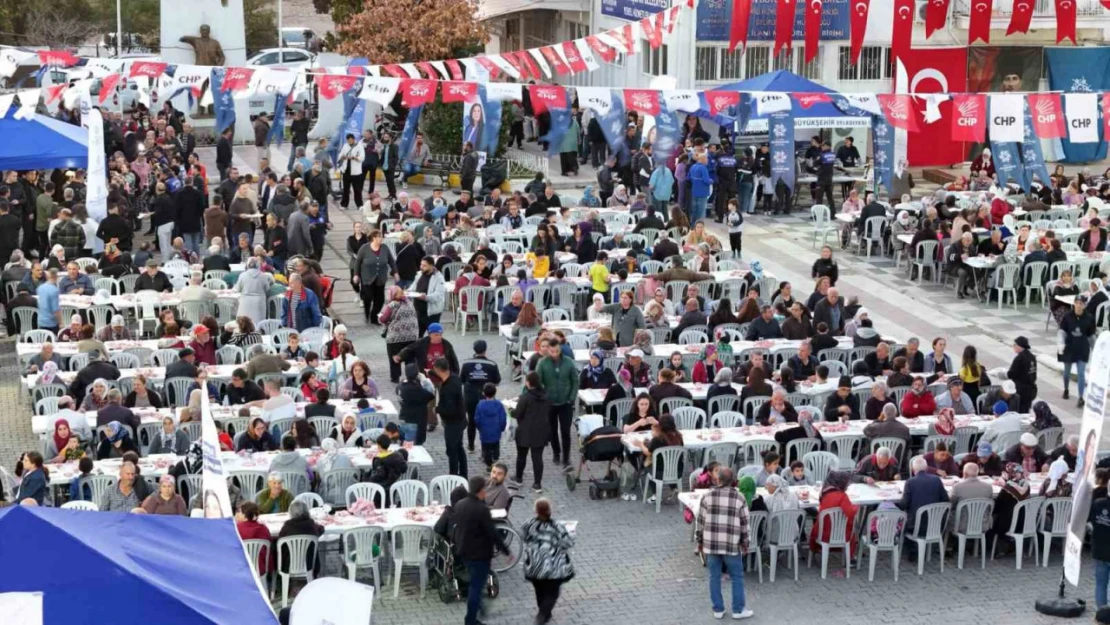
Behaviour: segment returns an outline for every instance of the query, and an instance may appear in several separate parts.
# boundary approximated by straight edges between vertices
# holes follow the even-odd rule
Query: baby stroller
[[[465,565],[455,560],[451,543],[438,535],[429,556],[431,562],[430,571],[431,584],[437,588],[439,598],[445,603],[464,599],[470,580],[469,573]],[[499,581],[497,573],[491,570],[486,585],[486,593],[489,598],[496,598],[499,594]]]
[[[573,492],[580,480],[583,467],[590,483],[589,498],[594,499],[617,498],[620,493],[620,470],[623,464],[624,448],[621,439],[622,433],[619,427],[603,425],[601,415],[584,415],[577,420],[577,427],[581,441],[578,465],[576,469],[568,469],[566,475],[567,488]],[[590,471],[589,462],[607,462],[606,470],[602,479],[595,478]]]

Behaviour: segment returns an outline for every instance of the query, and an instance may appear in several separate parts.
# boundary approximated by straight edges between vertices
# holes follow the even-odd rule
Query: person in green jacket
[[[548,419],[551,433],[551,444],[554,455],[554,463],[565,465],[569,464],[570,444],[570,428],[574,405],[579,387],[579,377],[573,360],[563,355],[559,343],[547,345],[546,356],[538,363],[537,372],[551,406]],[[558,435],[556,435],[556,425],[558,425]]]
[[[283,513],[287,512],[293,500],[292,494],[284,488],[283,478],[280,473],[273,472],[268,475],[268,488],[264,490],[257,495],[256,502],[259,508],[260,514],[268,514]]]
[[[50,221],[54,218],[56,211],[56,205],[53,199],[54,188],[54,184],[48,181],[45,184],[43,193],[39,194],[36,200],[35,217],[35,228],[38,239],[37,246],[40,251],[48,250],[50,247],[47,234]]]
[[[570,124],[562,138],[561,142],[559,146],[561,172],[563,176],[572,175],[577,175],[579,170],[578,158],[579,142],[579,137],[581,133],[581,127],[578,121],[578,107],[572,107]]]

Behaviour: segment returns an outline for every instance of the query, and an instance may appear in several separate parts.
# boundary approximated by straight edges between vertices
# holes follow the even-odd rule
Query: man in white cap
[[[621,369],[627,369],[631,375],[631,381],[634,387],[642,388],[651,385],[650,366],[643,361],[644,354],[642,350],[638,349],[633,349],[627,353],[627,361],[622,365]]]
[[[62,330],[58,336],[58,342],[77,342],[81,340],[80,331],[83,324],[83,320],[79,314],[73,314],[71,317],[69,326]]]
[[[1008,407],[1008,411],[1018,412],[1021,405],[1021,398],[1017,391],[1015,383],[1011,380],[1004,380],[998,388],[992,390],[987,394],[987,398],[984,402],[984,406],[988,410],[992,407],[999,401],[1005,402]]]
[[[108,341],[131,340],[132,337],[130,331],[126,328],[124,316],[118,314],[114,314],[109,325],[102,328],[97,332],[97,339],[104,342]]]
[[[1040,447],[1036,435],[1027,432],[1021,435],[1019,442],[1005,451],[1003,458],[1004,463],[1017,463],[1021,465],[1027,474],[1044,472],[1048,472],[1049,458],[1046,452]]]

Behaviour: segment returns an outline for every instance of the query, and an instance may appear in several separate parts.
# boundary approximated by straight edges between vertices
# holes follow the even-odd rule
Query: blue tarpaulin
[[[88,160],[88,133],[84,128],[66,123],[43,115],[36,115],[30,120],[14,119],[15,106],[0,121],[0,137],[5,138],[0,143],[0,171],[64,168],[86,168]]]
[[[749,79],[716,87],[713,89],[723,91],[756,92],[813,93],[821,93],[834,95],[838,92],[785,70],[778,70]],[[840,110],[831,102],[817,102],[805,109],[797,100],[792,100],[794,118],[799,121],[806,118],[844,118],[851,117]],[[765,119],[770,116],[753,110],[752,119]],[[869,117],[861,117],[859,125],[866,126],[870,123]]]
[[[0,575],[0,588],[4,592],[43,592],[44,624],[148,625],[152,623],[254,625],[266,625],[278,622],[259,590],[231,519],[210,520],[179,517],[13,506],[0,511],[0,553],[8,565]]]

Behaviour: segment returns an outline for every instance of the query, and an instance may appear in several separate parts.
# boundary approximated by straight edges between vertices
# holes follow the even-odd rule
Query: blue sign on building
[[[732,9],[732,0],[702,0],[697,9],[697,39],[703,41],[728,41]],[[824,0],[822,18],[821,41],[850,39],[850,0]],[[753,0],[749,25],[748,42],[774,41],[777,10],[777,0]],[[796,2],[795,9],[794,40],[804,40],[805,9],[808,3]],[[606,2],[618,0],[602,0]]]
[[[602,0],[601,11],[603,15],[632,21],[636,21],[653,15],[669,8],[669,0]]]

